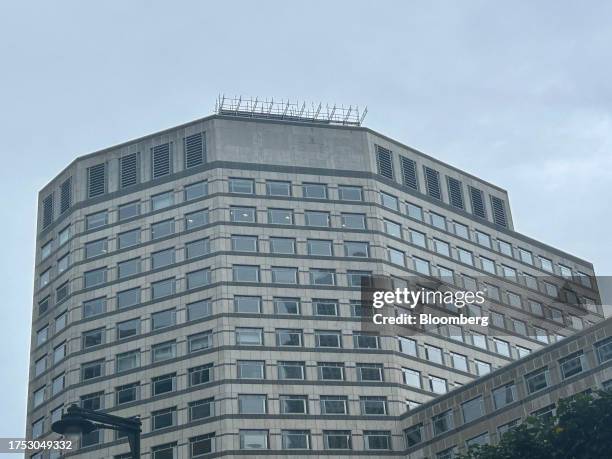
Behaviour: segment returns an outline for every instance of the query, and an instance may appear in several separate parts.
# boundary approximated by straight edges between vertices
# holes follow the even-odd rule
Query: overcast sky
[[[218,93],[248,95],[369,106],[365,125],[507,189],[517,231],[594,262],[598,275],[612,275],[612,246],[610,240],[612,157],[612,2],[496,2],[484,1],[440,2],[328,1],[290,2],[255,1],[233,2],[73,1],[34,2],[5,0],[0,3],[0,136],[3,250],[0,262],[4,314],[0,323],[0,436],[21,436],[24,428],[35,242],[36,197],[39,189],[79,155],[210,114]]]

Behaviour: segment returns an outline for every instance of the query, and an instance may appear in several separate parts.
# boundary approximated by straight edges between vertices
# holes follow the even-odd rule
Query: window
[[[232,235],[231,240],[232,250],[236,251],[249,252],[257,252],[258,248],[257,240],[257,236]]]
[[[351,229],[366,229],[366,219],[365,214],[349,213],[341,213],[341,224],[342,228]]]
[[[361,333],[353,333],[354,345],[355,348],[366,349],[379,349],[379,336],[371,334]]]
[[[305,183],[302,185],[303,191],[303,195],[305,198],[322,199],[327,199],[327,185],[323,184],[313,183]]]
[[[307,397],[298,395],[280,395],[280,410],[281,414],[308,414],[307,403]]]
[[[448,328],[448,335],[450,339],[457,341],[463,342],[464,340],[462,330],[460,327],[452,325],[448,325],[447,330]]]
[[[288,225],[292,225],[294,221],[293,216],[293,211],[290,209],[268,209],[268,223],[273,224]]]
[[[70,236],[70,226],[67,226],[58,233],[58,240],[59,246],[63,245],[69,240]]]
[[[207,209],[197,211],[185,214],[185,229],[189,230],[207,225],[209,222],[209,210]]]
[[[56,303],[58,304],[68,297],[69,293],[70,285],[70,281],[67,281],[62,284],[56,289]]]
[[[497,428],[498,434],[498,436],[500,439],[509,431],[520,424],[520,417],[519,419],[515,419],[507,423],[502,425]]]
[[[369,243],[365,242],[345,241],[344,246],[345,256],[350,257],[359,257],[364,258],[369,256]]]
[[[39,420],[35,421],[32,425],[32,431],[31,429],[32,434],[32,438],[37,438],[41,436],[43,432],[44,428],[44,418],[40,418]]]
[[[441,365],[443,364],[442,349],[437,347],[426,344],[424,347],[425,347],[425,353],[427,360]]]
[[[295,239],[291,238],[286,238],[270,237],[270,250],[272,253],[285,254],[295,254]]]
[[[473,345],[482,349],[487,349],[487,343],[485,335],[475,332],[471,331],[472,339],[472,343]]]
[[[430,213],[430,220],[432,225],[437,228],[444,230],[446,230],[446,220],[444,216],[431,212]]]
[[[528,264],[533,265],[533,257],[531,252],[527,250],[520,247],[518,247],[518,251],[519,257],[521,261]]]
[[[473,446],[480,446],[489,444],[489,434],[486,432],[481,434],[466,441],[466,445],[468,449]]]
[[[151,347],[152,361],[153,363],[171,359],[176,357],[176,341],[167,341],[167,342],[156,344]]]
[[[362,188],[358,186],[339,185],[338,190],[340,200],[353,201],[362,201],[363,197],[362,196]]]
[[[119,354],[118,354],[116,358],[116,371],[119,372],[130,370],[136,368],[140,366],[140,351],[138,350],[128,352]]]
[[[138,400],[139,394],[140,383],[136,382],[116,387],[115,392],[116,405],[119,405],[127,403]]]
[[[238,412],[241,414],[265,414],[267,411],[267,400],[266,395],[240,394],[238,397]]]
[[[431,274],[429,261],[417,257],[413,257],[414,265],[416,271],[421,274],[429,275]]]
[[[152,292],[152,298],[155,299],[162,298],[174,294],[175,290],[175,278],[170,278],[164,280],[158,281],[151,284]]]
[[[203,300],[187,304],[187,321],[195,320],[211,315],[211,305],[210,300],[206,299],[207,300]]]
[[[41,358],[35,362],[35,376],[37,377],[41,375],[46,369],[46,356]]]
[[[486,362],[478,361],[480,360],[475,360],[476,372],[477,376],[483,376],[491,372],[491,364]]]
[[[84,349],[104,344],[105,330],[104,328],[98,328],[98,329],[87,331],[82,334],[82,346]]]
[[[386,193],[384,192],[380,192],[381,196],[381,202],[384,207],[397,211],[399,210],[399,202],[397,197]]]
[[[404,383],[410,386],[414,387],[421,388],[421,375],[419,371],[414,370],[406,368],[402,368]]]
[[[384,231],[388,234],[395,237],[400,238],[401,238],[401,225],[397,223],[390,220],[385,219],[383,220],[384,224]]]
[[[155,330],[175,325],[176,321],[176,309],[169,309],[167,310],[151,314],[152,326],[152,330]]]
[[[498,239],[498,243],[499,251],[503,254],[511,257],[513,256],[512,245],[502,240]]]
[[[185,186],[184,190],[185,194],[184,201],[189,201],[195,199],[208,195],[208,181],[202,181],[196,183],[190,184]]]
[[[135,201],[122,205],[120,205],[118,211],[118,217],[119,221],[123,221],[137,216],[140,214],[140,201]]]
[[[497,388],[492,391],[493,400],[495,409],[500,409],[517,400],[516,384],[510,383],[503,386]]]
[[[151,449],[152,453],[152,459],[175,459],[176,443],[171,443],[154,447]]]
[[[452,410],[448,410],[444,412],[432,417],[432,422],[434,435],[439,435],[447,431],[452,429],[454,427],[453,416]]]
[[[405,266],[405,254],[404,252],[394,248],[388,246],[387,251],[388,249],[388,254],[389,260],[390,262],[401,266]]]
[[[321,395],[320,398],[321,410],[321,414],[348,414],[348,398],[345,396],[327,396]]]
[[[170,427],[176,424],[176,407],[151,412],[151,429],[152,431]]]
[[[210,434],[201,435],[189,439],[191,453],[190,458],[196,458],[205,455],[214,451],[214,443],[215,433],[208,433]]]
[[[282,380],[305,380],[305,362],[285,361],[278,361],[278,378]]]
[[[426,235],[422,232],[411,229],[410,228],[409,233],[411,242],[416,245],[425,248],[427,247],[427,242]]]
[[[308,239],[307,244],[308,254],[316,256],[332,256],[332,240],[316,240]]]
[[[391,435],[390,431],[364,431],[364,440],[365,446],[367,450],[391,450]]]
[[[525,336],[527,336],[527,330],[525,322],[516,319],[512,319],[513,325],[514,330],[519,334]]]
[[[502,272],[504,277],[510,279],[514,281],[517,281],[517,273],[515,269],[506,265],[502,265]]]
[[[176,374],[172,373],[152,378],[152,396],[157,396],[166,393],[172,392],[176,390]]]
[[[101,314],[106,311],[106,298],[95,298],[97,299],[90,300],[83,303],[83,317],[86,318]]]
[[[151,196],[151,207],[153,211],[159,210],[164,208],[169,207],[174,204],[174,195],[173,191],[169,191],[158,194]]]
[[[174,219],[167,219],[169,220],[162,221],[151,225],[151,239],[155,240],[163,237],[168,236],[174,233]]]
[[[259,282],[259,266],[241,265],[235,265],[232,267],[233,273],[233,280],[237,282]]]
[[[417,342],[413,339],[402,337],[398,337],[399,344],[400,350],[403,353],[414,356],[417,356]]]
[[[482,396],[479,396],[471,400],[465,402],[461,404],[461,407],[464,423],[468,423],[473,421],[481,417],[485,414],[484,405],[484,401]]]
[[[344,363],[328,362],[319,362],[318,365],[319,380],[334,380],[339,381],[344,380]]]
[[[296,347],[302,346],[302,331],[294,329],[277,329],[276,334],[277,346],[292,346]]]
[[[188,369],[188,375],[189,387],[193,387],[202,384],[206,383],[212,380],[213,363],[209,363],[207,364],[201,365]]]
[[[237,362],[238,378],[241,379],[265,379],[264,365],[264,361],[249,361],[243,360]]]
[[[549,342],[547,330],[534,326],[533,328],[536,340],[546,344]]]
[[[209,268],[199,270],[190,272],[186,274],[187,285],[187,289],[192,289],[205,286],[210,284],[211,278],[211,274]]]
[[[261,297],[251,296],[234,296],[234,304],[236,312],[247,313],[254,313],[258,314],[261,313]]]
[[[437,239],[433,238],[434,244],[434,248],[437,253],[444,256],[450,257],[450,244],[444,241]]]
[[[315,347],[337,348],[341,348],[341,336],[340,332],[336,331],[315,331]]]
[[[119,249],[121,249],[137,245],[140,241],[140,229],[138,228],[133,230],[132,230],[121,233],[119,233],[118,238],[118,245]]]
[[[360,399],[361,414],[366,415],[387,415],[387,397],[371,396],[362,396]]]
[[[435,393],[438,394],[443,394],[447,392],[448,391],[447,387],[447,383],[446,379],[441,378],[429,375],[430,386],[430,390]]]
[[[351,435],[350,431],[338,430],[324,430],[323,433],[324,445],[325,449],[329,449],[348,450],[352,449]]]
[[[488,248],[492,248],[492,244],[490,236],[487,234],[477,230],[475,230],[476,240],[476,242],[480,245]]]
[[[585,363],[583,354],[581,352],[564,358],[559,361],[562,378],[566,379],[583,372],[585,368]]]
[[[104,375],[104,359],[100,359],[92,362],[86,363],[81,365],[81,380],[83,381],[99,377]]]
[[[549,375],[548,369],[546,367],[535,371],[525,376],[527,388],[528,393],[531,394],[538,391],[548,387]]]
[[[607,361],[612,360],[612,337],[605,340],[595,344],[596,352],[599,363],[602,364]]]
[[[306,430],[281,430],[282,446],[283,449],[310,449],[310,431]]]
[[[263,345],[263,330],[259,328],[236,328],[235,332],[236,338],[236,344],[239,345],[253,346],[256,345]]]
[[[102,267],[104,268],[99,268],[94,270],[88,271],[84,273],[84,287],[87,288],[99,285],[106,282],[106,267]]]
[[[240,430],[239,434],[240,438],[240,449],[268,449],[268,430]]]
[[[539,256],[540,263],[543,270],[553,273],[554,272],[553,265],[551,260],[541,256]]]
[[[275,267],[271,267],[272,281],[273,283],[288,284],[298,284],[298,269],[289,267]]]
[[[576,274],[581,285],[588,288],[592,288],[592,283],[591,279],[589,275],[582,272],[577,272]]]
[[[305,222],[306,226],[323,227],[330,227],[330,216],[329,212],[313,211],[305,211],[304,216],[305,214]]]
[[[47,258],[51,253],[52,245],[52,241],[49,241],[41,247],[41,259],[43,260]]]
[[[256,220],[256,212],[254,207],[245,207],[231,206],[230,209],[230,220],[233,222],[243,222],[254,223]]]
[[[108,223],[108,212],[105,210],[100,212],[92,214],[86,216],[86,230],[90,230],[104,226]]]
[[[522,300],[520,296],[512,292],[507,292],[508,304],[513,307],[518,308],[522,307]]]
[[[510,357],[510,347],[508,342],[501,340],[497,338],[493,338],[493,339],[495,346],[495,351],[499,354],[509,357]]]
[[[314,285],[335,285],[335,271],[331,269],[323,269],[311,268],[309,272],[310,278],[310,283]]]
[[[33,393],[33,403],[34,407],[37,407],[44,402],[45,390],[44,385],[43,387],[37,390]]]
[[[134,288],[118,292],[117,295],[117,308],[119,309],[124,308],[135,305],[140,303],[140,287]]]
[[[496,274],[495,263],[493,260],[480,256],[481,264],[483,270],[487,272],[492,274]]]
[[[274,305],[276,314],[289,314],[296,315],[300,314],[300,303],[298,298],[274,298]]]
[[[255,194],[254,186],[255,186],[254,180],[250,179],[238,178],[229,178],[229,193],[250,194]]]
[[[546,294],[553,297],[557,297],[558,293],[558,289],[557,289],[556,285],[553,284],[549,282],[543,281],[544,289]]]
[[[203,256],[210,253],[210,243],[209,238],[205,238],[185,243],[185,254],[187,259],[191,259]]]
[[[281,181],[270,181],[270,180],[266,182],[266,189],[267,195],[272,196],[291,196],[291,182]]]
[[[356,365],[358,380],[363,381],[383,381],[383,364],[357,363]]]
[[[457,236],[467,239],[469,239],[469,230],[467,226],[463,224],[457,222],[453,222],[454,231]]]
[[[58,274],[65,272],[68,268],[70,261],[70,256],[71,255],[67,254],[58,259]]]
[[[66,375],[62,374],[53,379],[52,382],[52,396],[56,395],[64,389],[65,381],[65,376]]]
[[[336,300],[329,300],[313,299],[313,314],[320,316],[338,316],[338,304]]]
[[[407,448],[418,444],[422,442],[423,438],[423,425],[424,424],[420,423],[409,428],[404,431],[406,442]]]
[[[473,265],[473,257],[472,252],[466,250],[458,247],[457,250],[459,261],[466,264]]]
[[[214,398],[209,398],[189,403],[189,417],[190,421],[194,421],[210,417],[214,415]]]
[[[450,354],[453,367],[458,370],[466,372],[468,372],[468,368],[467,357],[463,355],[452,352]]]
[[[164,250],[163,250],[152,253],[151,257],[152,261],[152,268],[155,269],[163,267],[174,263],[175,257],[174,258],[175,252],[175,248],[169,248]]]
[[[423,212],[422,207],[415,205],[411,203],[407,203],[406,205],[406,209],[408,216],[414,219],[416,219],[420,221],[423,221]]]
[[[117,276],[119,279],[135,275],[139,273],[141,264],[140,262],[140,258],[135,258],[118,263],[117,268]]]

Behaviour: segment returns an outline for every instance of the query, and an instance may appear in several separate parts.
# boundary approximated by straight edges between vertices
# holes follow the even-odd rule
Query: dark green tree
[[[471,448],[459,459],[589,459],[612,458],[612,391],[601,391],[594,394],[581,394],[559,401],[556,415],[545,419],[534,417],[527,418],[523,423],[507,432],[497,445],[486,445]]]

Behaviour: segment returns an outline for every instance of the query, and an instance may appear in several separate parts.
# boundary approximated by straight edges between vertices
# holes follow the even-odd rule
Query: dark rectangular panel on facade
[[[120,182],[121,188],[123,188],[134,185],[138,183],[138,153],[131,153],[120,158]]]
[[[60,189],[60,215],[67,211],[70,207],[72,203],[72,177],[70,177],[61,184]]]
[[[184,138],[185,164],[185,168],[191,168],[202,164],[206,162],[205,143],[205,135],[202,133],[197,133]]]
[[[508,223],[506,213],[505,204],[503,200],[495,196],[491,196],[491,200],[493,219],[494,223],[501,226],[507,227]]]
[[[153,179],[168,175],[172,172],[171,165],[171,154],[170,143],[160,145],[156,146],[151,149],[152,153],[152,177]]]
[[[469,186],[472,209],[472,213],[476,216],[482,218],[486,218],[486,211],[484,198],[482,190]]]
[[[377,145],[376,148],[377,152],[377,161],[378,173],[384,177],[394,180],[394,174],[392,158],[392,152],[387,149]]]
[[[400,156],[401,165],[402,173],[402,177],[403,185],[418,191],[417,171],[416,166],[416,162],[406,157]]]
[[[106,189],[106,167],[105,163],[101,163],[88,168],[88,196],[89,198],[101,195],[105,193]]]
[[[439,176],[439,172],[429,167],[424,166],[425,178],[426,190],[428,195],[436,199],[440,200],[442,199],[441,194],[440,181]]]
[[[455,207],[462,209],[464,209],[463,187],[460,181],[452,177],[447,177],[448,181],[449,199],[450,204]]]
[[[53,193],[52,193],[43,199],[43,215],[42,224],[43,228],[48,227],[53,221]]]

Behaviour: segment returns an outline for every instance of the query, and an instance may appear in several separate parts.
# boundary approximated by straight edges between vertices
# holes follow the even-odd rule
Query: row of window
[[[575,376],[587,370],[587,364],[582,349],[557,361],[562,381]],[[495,388],[491,391],[492,409],[499,410],[519,400],[519,395],[517,391],[517,383],[512,381]],[[551,385],[550,368],[546,366],[524,375],[525,397],[545,389]],[[461,404],[459,409],[463,423],[467,424],[480,418],[487,414],[485,399],[482,394]],[[431,422],[431,433],[434,437],[442,434],[460,425],[455,421],[459,419],[452,408],[432,417]],[[612,360],[612,337],[595,344],[595,354],[599,365]],[[413,446],[425,440],[425,425],[420,423],[408,428],[405,432],[408,447]]]

